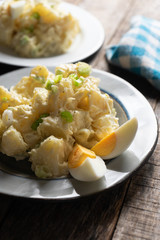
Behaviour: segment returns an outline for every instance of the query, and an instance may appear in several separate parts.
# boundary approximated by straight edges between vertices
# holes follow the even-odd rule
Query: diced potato
[[[68,173],[67,164],[65,155],[66,148],[66,144],[63,139],[59,139],[53,136],[50,136],[40,144],[39,148],[35,149],[33,149],[30,153],[30,157],[29,161],[32,162],[32,169],[38,177],[42,178],[51,177],[56,177],[60,176],[65,175]]]
[[[23,134],[24,141],[26,142],[30,150],[31,149],[35,147],[35,146],[41,142],[42,138],[42,137],[38,135],[37,131],[33,131],[32,129],[32,131],[24,133]]]
[[[74,120],[72,126],[74,135],[78,130],[79,130],[83,128],[87,128],[89,129],[91,125],[92,119],[90,117],[89,113],[85,111],[81,110],[77,110],[73,112],[75,113],[74,114],[73,116]]]
[[[35,67],[31,70],[30,75],[30,76],[32,79],[34,75],[34,77],[38,76],[36,77],[40,76],[38,77],[43,77],[45,81],[46,78],[47,80],[47,78],[49,74],[49,73],[48,69],[44,66],[39,65]]]
[[[0,142],[2,137],[4,130],[5,132],[5,126],[1,118],[0,116]]]
[[[7,155],[12,157],[12,156],[16,158],[16,160],[20,160],[23,159],[28,156],[28,153],[26,152],[27,148],[27,144],[24,141],[20,132],[19,132],[12,126],[10,126],[4,133],[2,137],[1,148],[2,153],[6,154]],[[11,147],[8,147],[9,146]]]
[[[28,77],[23,77],[15,86],[11,88],[11,92],[14,92],[20,95],[24,98],[28,98],[28,100],[33,97],[33,93],[35,88],[38,87],[43,87],[43,83],[35,79],[33,80],[32,78]],[[29,104],[29,101],[28,102]]]
[[[96,135],[95,135],[93,130],[91,129],[83,128],[79,130],[78,130],[75,134],[74,136],[77,143],[84,146],[85,147],[90,149],[92,147],[97,143]]]
[[[97,118],[97,116],[101,116],[105,114],[111,114],[113,109],[113,100],[110,98],[109,100],[108,97],[104,94],[102,95],[100,91],[91,91],[90,96],[90,107],[89,111],[91,116],[93,119]]]
[[[55,99],[55,95],[51,92],[47,90],[44,88],[35,88],[33,97],[31,101],[32,103],[33,111],[37,112],[40,116],[40,114],[54,112],[55,108],[55,103],[56,103]]]
[[[80,108],[84,110],[88,110],[89,108],[89,98],[90,97],[86,96],[85,97],[81,99],[81,100],[78,104],[78,108]]]
[[[43,121],[39,126],[37,130],[40,137],[41,135],[44,138],[48,137],[52,135],[53,135],[58,138],[63,138],[68,140],[69,138],[72,134],[72,128],[71,124],[65,124],[61,118],[62,117],[57,117],[51,118],[53,117],[47,117],[46,119],[45,117]]]
[[[76,66],[73,64],[62,64],[58,66],[57,66],[55,70],[56,75],[63,75],[63,77],[68,77],[70,74],[75,73],[76,73]]]
[[[8,112],[8,110],[5,111],[2,116],[2,119],[4,124],[7,127],[11,125],[12,125],[19,131],[23,134],[23,133],[30,132],[31,130],[31,126],[36,117],[36,113],[33,113],[31,107],[27,105],[22,105],[14,107]],[[9,113],[12,113],[12,116],[10,116],[11,114]],[[7,114],[6,112],[7,111]],[[11,118],[13,119],[10,119]]]
[[[22,100],[23,101],[21,96],[19,96],[14,93],[15,94],[10,94],[12,93],[7,90],[9,89],[4,88],[6,87],[0,86],[0,113],[1,115],[4,111],[6,109],[10,106],[11,107],[17,105],[22,104]]]
[[[106,114],[107,115],[104,115],[96,119],[95,120],[92,125],[93,128],[95,132],[95,134],[97,137],[97,139],[101,140],[103,138],[107,135],[108,135],[119,127],[118,120],[113,114],[112,118],[111,116]]]

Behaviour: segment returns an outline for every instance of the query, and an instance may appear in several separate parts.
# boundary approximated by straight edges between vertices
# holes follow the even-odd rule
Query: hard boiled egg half
[[[94,146],[93,146],[91,150],[95,152],[95,154],[103,158],[104,159],[109,159],[114,158],[118,156],[128,148],[132,142],[134,138],[137,131],[138,125],[137,119],[136,118],[132,118],[119,127],[119,128],[110,134],[105,137],[99,142]]]
[[[68,166],[70,174],[76,179],[81,181],[85,181],[89,182],[91,181],[95,181],[103,177],[106,171],[106,167],[104,161],[92,151],[78,144],[75,144],[71,153],[69,156],[68,161]]]
[[[110,159],[118,156],[122,153],[129,147],[133,140],[135,136],[138,127],[138,123],[136,118],[131,118],[133,119],[129,120],[121,126],[115,131],[105,137],[99,142],[90,150],[80,145],[76,144],[75,145],[70,155],[69,154],[68,165],[69,171],[72,176],[76,179],[82,181],[88,181],[88,182],[97,180],[101,178],[105,175],[106,171],[106,166],[103,160],[104,159]]]

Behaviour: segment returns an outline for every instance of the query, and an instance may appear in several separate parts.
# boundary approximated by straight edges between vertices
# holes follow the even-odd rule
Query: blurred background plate
[[[72,45],[68,50],[66,53],[59,55],[51,57],[41,58],[25,58],[17,56],[13,51],[6,47],[2,46],[0,46],[0,62],[18,66],[22,66],[26,67],[35,66],[39,64],[41,65],[50,66],[56,66],[57,64],[64,63],[70,63],[80,61],[87,58],[95,53],[102,45],[104,41],[105,33],[104,35],[104,30],[101,24],[98,19],[97,19],[91,14],[83,9],[72,4],[66,3],[61,3],[62,7],[63,8],[68,11],[74,16],[78,19],[80,26],[81,31],[76,38]]]

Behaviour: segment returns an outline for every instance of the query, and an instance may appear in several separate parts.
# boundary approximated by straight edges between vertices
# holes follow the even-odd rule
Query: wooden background
[[[5,240],[41,239],[66,240],[92,240],[96,239],[101,240],[107,239],[120,240],[137,240],[141,239],[156,240],[160,240],[160,141],[158,140],[157,146],[152,156],[140,170],[130,179],[115,189],[108,192],[104,192],[93,196],[72,201],[60,202],[29,200],[16,198],[0,195],[0,239]],[[105,59],[105,49],[107,45],[118,43],[121,37],[128,30],[131,17],[135,15],[142,15],[160,20],[160,0],[155,0],[71,0],[66,1],[75,4],[90,12],[100,20],[105,30],[106,38],[103,46],[97,54],[87,60],[93,67],[114,73],[122,77],[133,85],[147,98],[155,112],[158,119],[160,119],[160,93],[151,86],[146,80],[114,67],[108,66]],[[16,68],[14,67],[0,64],[0,70],[1,74]]]

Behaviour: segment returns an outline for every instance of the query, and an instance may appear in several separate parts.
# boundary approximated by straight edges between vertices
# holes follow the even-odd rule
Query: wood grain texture
[[[72,201],[60,202],[30,200],[26,199],[11,198],[7,196],[0,195],[0,239],[5,240],[30,239],[47,240],[53,239],[58,240],[139,240],[143,239],[152,240],[160,240],[160,142],[160,137],[158,143],[153,155],[146,163],[131,179],[112,190],[100,193],[94,196],[84,198]],[[122,77],[138,89],[149,101],[158,119],[160,120],[160,93],[155,89],[144,79],[119,68],[108,65],[105,58],[105,49],[108,45],[118,43],[121,37],[129,27],[132,16],[140,14],[160,20],[159,9],[160,11],[160,4],[159,0],[127,0],[67,0],[67,2],[75,4],[85,9],[95,15],[103,25],[106,35],[105,41],[101,49],[93,56],[86,60],[96,68],[111,72]],[[14,69],[16,67],[0,64],[0,74]]]
[[[13,202],[9,212],[1,225],[0,230],[1,236],[3,236],[3,240],[22,239],[65,239],[69,240],[90,239],[110,239],[113,233],[121,208],[122,203],[127,189],[128,183],[125,184],[107,193],[106,192],[87,198],[71,201],[55,203],[53,202],[32,201],[32,200],[17,199]]]
[[[113,239],[138,239],[159,240],[160,238],[160,178],[160,162],[159,164],[160,148],[157,147],[153,155],[150,159],[137,174],[132,180],[130,185],[129,190],[124,203],[122,212],[121,213]]]
[[[126,239],[130,240],[135,239],[141,239],[156,240],[160,239],[160,173],[160,139],[159,137],[157,147],[154,153],[147,163],[143,167],[132,180],[126,197],[120,217],[117,224],[116,230],[113,236],[113,240]],[[129,19],[136,14],[142,14],[145,16],[154,18],[158,20],[160,19],[159,15],[157,10],[160,6],[158,1],[147,1],[147,3],[142,1],[134,1],[132,6],[126,17],[120,26],[119,31],[115,34],[114,38],[113,43],[118,42],[123,33],[126,31],[128,23],[129,23],[128,18]],[[120,73],[120,75],[129,81],[145,95],[150,103],[155,112],[157,119],[160,119],[160,103],[159,99],[160,94],[149,84],[147,84],[145,79],[141,79],[135,76],[135,82],[129,73],[127,77],[125,71]],[[145,87],[145,89],[141,89]]]

